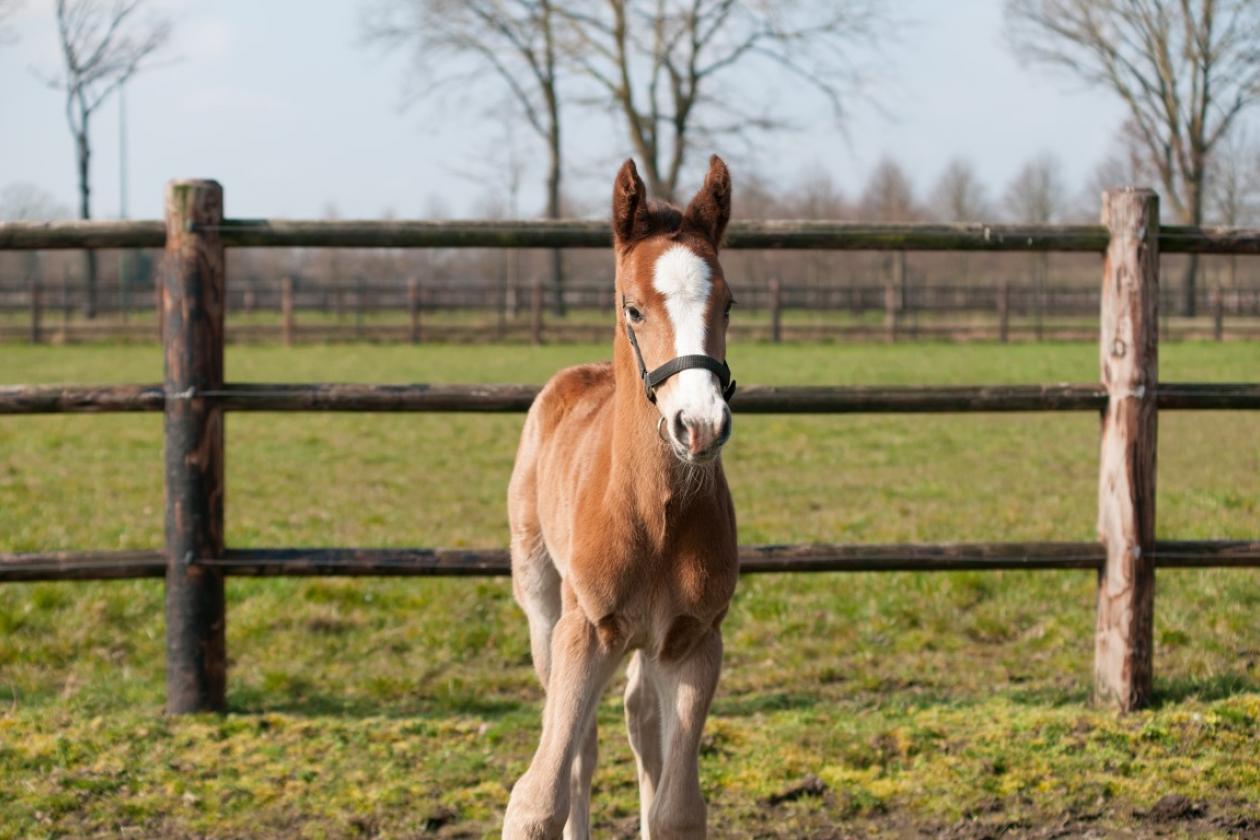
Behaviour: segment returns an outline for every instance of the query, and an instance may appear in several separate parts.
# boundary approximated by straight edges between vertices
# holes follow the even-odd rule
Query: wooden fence
[[[301,342],[533,342],[603,341],[608,335],[613,293],[610,282],[567,282],[563,295],[568,317],[552,318],[542,304],[555,298],[553,288],[513,287],[476,277],[437,280],[414,275],[389,278],[357,276],[331,281],[299,274],[264,280],[257,278],[226,291],[226,340],[230,343],[265,341],[290,345]],[[902,269],[881,280],[869,278],[843,284],[791,282],[772,277],[767,283],[731,282],[740,306],[731,337],[741,341],[845,340],[1088,340],[1095,335],[1100,296],[1098,287],[1067,283],[1037,285],[1026,281],[977,283],[938,282]],[[88,321],[77,317],[86,304],[86,289],[64,277],[51,283],[33,271],[19,283],[0,283],[0,341],[71,343],[96,340],[161,341],[160,297],[154,285],[103,283],[97,288],[97,317]],[[1203,286],[1197,291],[1199,319],[1169,318],[1182,298],[1179,288],[1161,289],[1162,339],[1213,339],[1217,341],[1260,338],[1260,286],[1242,281],[1229,287]]]
[[[295,384],[234,384],[223,382],[225,249],[232,246],[389,247],[592,247],[611,244],[607,227],[586,222],[484,223],[239,221],[223,218],[221,186],[211,181],[178,181],[168,186],[165,222],[0,223],[0,249],[151,247],[164,243],[163,312],[166,377],[162,385],[0,387],[0,414],[161,411],[165,419],[166,544],[163,550],[0,553],[0,581],[111,579],[154,576],[166,581],[168,711],[175,713],[223,709],[226,673],[224,575],[506,575],[510,568],[503,550],[328,548],[231,549],[224,540],[224,411],[525,411],[536,393],[534,386]],[[818,222],[771,222],[730,226],[730,248],[1064,251],[1102,254],[1100,383],[987,387],[861,388],[748,386],[732,400],[737,413],[1099,411],[1100,415],[1099,541],[914,545],[776,545],[740,547],[743,572],[936,571],[971,569],[1096,569],[1099,575],[1094,674],[1097,701],[1128,711],[1151,698],[1155,567],[1260,566],[1260,540],[1155,541],[1155,459],[1158,410],[1260,409],[1260,384],[1159,383],[1158,376],[1158,269],[1160,252],[1260,253],[1260,230],[1160,227],[1156,194],[1127,188],[1104,195],[1102,226],[873,225]]]

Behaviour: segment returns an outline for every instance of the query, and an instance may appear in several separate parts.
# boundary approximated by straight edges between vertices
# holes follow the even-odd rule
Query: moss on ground
[[[1105,836],[1239,835],[1260,825],[1260,623],[1260,579],[1253,570],[1166,571],[1159,575],[1156,636],[1157,706],[1124,719],[1089,708],[1093,576],[1079,572],[765,576],[742,580],[727,626],[727,667],[703,745],[702,771],[716,837],[1037,835],[1052,829]],[[540,694],[530,668],[523,622],[504,580],[232,580],[229,585],[230,714],[224,717],[164,718],[160,582],[9,584],[0,593],[0,838],[74,836],[345,837],[490,836],[537,737]],[[1090,538],[1093,528],[1097,424],[1088,415],[738,418],[728,460],[745,542]],[[236,545],[502,545],[506,540],[502,498],[520,420],[517,416],[235,415],[229,420],[229,543]],[[0,418],[0,550],[149,547],[161,543],[160,421],[150,416]],[[736,347],[731,360],[742,382],[856,383],[1089,381],[1097,372],[1092,345],[915,347]],[[1168,414],[1161,418],[1159,532],[1164,538],[1255,537],[1260,504],[1260,422],[1254,414]],[[230,349],[227,374],[235,380],[428,381],[540,381],[559,365],[603,355],[603,348],[340,347]],[[5,381],[155,381],[162,371],[155,347],[4,348]],[[627,835],[637,821],[632,759],[622,733],[618,685],[601,706],[602,752],[594,806],[599,836]],[[1162,374],[1167,380],[1254,380],[1260,361],[1256,345],[1178,345],[1163,348]],[[1160,804],[1171,793],[1187,798],[1184,809]]]

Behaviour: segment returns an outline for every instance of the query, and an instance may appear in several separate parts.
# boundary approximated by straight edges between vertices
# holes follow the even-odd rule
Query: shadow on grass
[[[1151,706],[1156,709],[1190,700],[1209,702],[1223,700],[1238,694],[1260,692],[1260,679],[1255,675],[1247,674],[1227,673],[1204,678],[1177,678],[1170,680],[1156,680]]]
[[[334,693],[311,691],[287,695],[251,687],[229,690],[228,711],[235,714],[261,714],[276,713],[306,717],[339,716],[357,718],[379,717],[386,718],[420,718],[439,719],[460,716],[471,716],[492,720],[507,718],[524,711],[534,714],[534,704],[518,698],[471,695],[419,696],[393,702],[377,698],[339,695]]]
[[[1204,677],[1182,677],[1166,680],[1156,679],[1150,708],[1157,709],[1191,700],[1210,702],[1223,700],[1238,694],[1260,692],[1260,679],[1253,675],[1233,673]],[[1070,687],[1049,685],[1018,689],[1006,693],[1012,702],[1028,706],[1057,707],[1090,704],[1092,692],[1086,684]]]

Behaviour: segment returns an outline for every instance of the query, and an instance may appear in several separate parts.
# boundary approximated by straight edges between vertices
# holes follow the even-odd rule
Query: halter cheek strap
[[[647,370],[634,332],[628,320],[625,323],[627,336],[635,356],[640,377],[643,382],[646,397],[651,403],[656,403],[656,389],[671,377],[684,370],[693,368],[708,370],[716,375],[723,389],[723,397],[728,403],[735,392],[736,386],[727,363],[706,355],[686,355],[673,358],[652,371]]]

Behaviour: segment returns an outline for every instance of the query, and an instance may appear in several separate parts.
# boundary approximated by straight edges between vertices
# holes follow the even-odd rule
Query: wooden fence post
[[[33,270],[30,274],[30,283],[29,287],[30,301],[30,344],[39,344],[42,340],[42,284],[39,270]]]
[[[1218,342],[1222,342],[1224,338],[1224,331],[1223,327],[1224,317],[1224,292],[1219,283],[1212,289],[1213,334],[1214,340]]]
[[[421,340],[421,305],[419,279],[413,276],[408,279],[408,300],[410,324],[409,339],[411,344],[419,344]]]
[[[354,333],[357,338],[362,338],[365,332],[365,318],[367,306],[367,293],[364,279],[362,275],[356,275],[354,282],[355,284],[355,298],[356,302],[355,317],[355,329]]]
[[[892,343],[896,341],[897,327],[897,286],[891,281],[885,283],[884,292],[884,328],[886,341]]]
[[[1095,646],[1095,702],[1127,711],[1146,705],[1151,695],[1155,575],[1154,557],[1157,430],[1158,342],[1159,202],[1153,191],[1130,188],[1104,192],[1102,218],[1111,236],[1105,256],[1101,298],[1100,360],[1102,382],[1109,393],[1101,428],[1098,531],[1107,556],[1099,576]]]
[[[223,710],[225,703],[226,660],[224,583],[222,569],[197,562],[224,556],[224,412],[216,399],[201,394],[223,386],[225,261],[218,229],[223,217],[222,187],[212,180],[171,181],[166,194],[165,313],[165,371],[166,600],[167,712],[173,714]]]
[[[1009,338],[1010,285],[1008,279],[1004,278],[999,283],[997,298],[997,313],[999,325],[999,340],[1003,343],[1007,343]]]
[[[543,286],[541,274],[537,272],[533,278],[531,289],[531,340],[534,345],[541,345],[543,341]]]
[[[158,343],[163,343],[165,339],[164,325],[165,319],[164,292],[164,283],[163,278],[165,270],[164,263],[159,269],[158,277],[153,287],[154,297],[154,302],[157,337]]]
[[[781,342],[781,321],[782,299],[781,280],[777,277],[772,277],[769,282],[770,296],[771,331],[771,341],[776,344]]]
[[[905,251],[898,251],[893,254],[892,270],[893,274],[893,284],[899,290],[898,310],[904,310],[908,302],[908,280]]]
[[[291,347],[294,341],[295,325],[294,300],[294,284],[292,276],[284,276],[281,282],[281,314],[283,343],[285,347]]]

